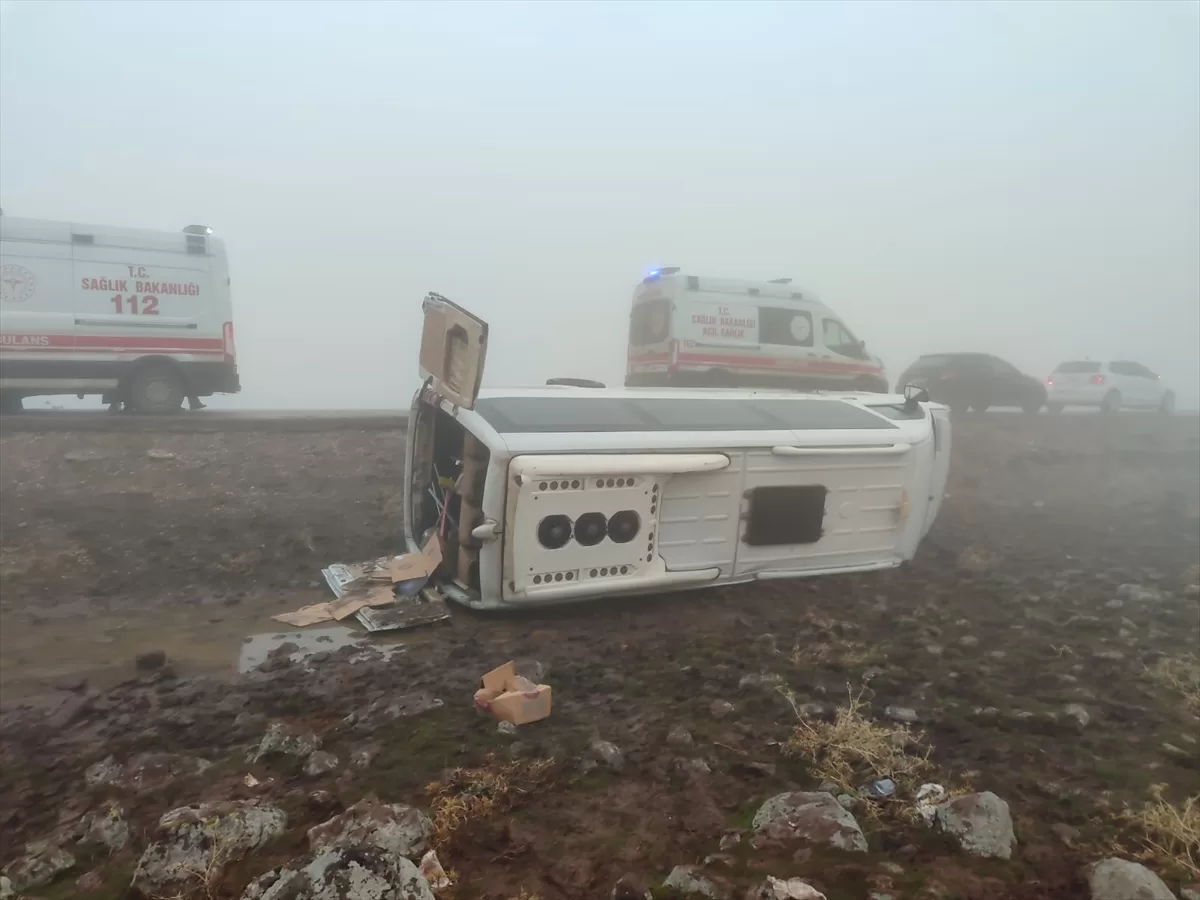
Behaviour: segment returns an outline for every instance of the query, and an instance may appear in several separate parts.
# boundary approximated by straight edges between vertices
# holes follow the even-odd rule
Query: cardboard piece
[[[551,686],[543,684],[535,684],[527,678],[517,675],[513,661],[510,661],[482,676],[480,689],[476,691],[474,699],[477,708],[490,712],[497,720],[510,722],[515,725],[522,725],[549,717],[551,710]]]
[[[393,604],[396,599],[391,583],[384,585],[378,585],[366,590],[355,591],[334,602],[328,604],[332,615],[334,619],[340,621],[354,614],[365,607],[379,607]]]
[[[319,603],[304,607],[293,612],[273,616],[272,619],[296,627],[302,627],[332,620],[334,616],[328,603]]]
[[[442,550],[439,536],[435,533],[430,536],[419,553],[411,553],[395,557],[389,561],[388,567],[392,584],[427,578],[435,571],[442,561]]]

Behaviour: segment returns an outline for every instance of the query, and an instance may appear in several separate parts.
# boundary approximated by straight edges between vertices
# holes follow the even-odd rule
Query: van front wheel
[[[130,382],[127,401],[138,413],[153,414],[168,414],[179,410],[187,391],[182,375],[167,365],[149,365],[136,370]]]

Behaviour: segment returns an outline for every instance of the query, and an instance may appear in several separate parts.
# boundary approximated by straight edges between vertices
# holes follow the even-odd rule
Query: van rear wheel
[[[187,389],[181,374],[168,366],[162,365],[149,365],[137,370],[130,381],[127,401],[138,413],[153,414],[167,414],[178,411],[187,393]]]

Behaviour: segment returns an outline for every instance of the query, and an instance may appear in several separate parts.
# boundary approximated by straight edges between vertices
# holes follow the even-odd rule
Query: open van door
[[[419,360],[422,376],[431,380],[431,385],[438,394],[457,406],[472,409],[480,387],[484,369],[488,335],[488,324],[441,295],[430,292],[423,302],[424,321]]]

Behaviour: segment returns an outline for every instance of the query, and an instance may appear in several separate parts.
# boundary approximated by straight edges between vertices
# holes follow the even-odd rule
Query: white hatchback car
[[[1127,360],[1110,362],[1088,361],[1072,361],[1061,363],[1047,379],[1047,409],[1053,413],[1061,412],[1065,406],[1082,406],[1095,407],[1106,413],[1114,413],[1123,408],[1156,409],[1165,414],[1174,412],[1175,394],[1154,372],[1139,363]]]

